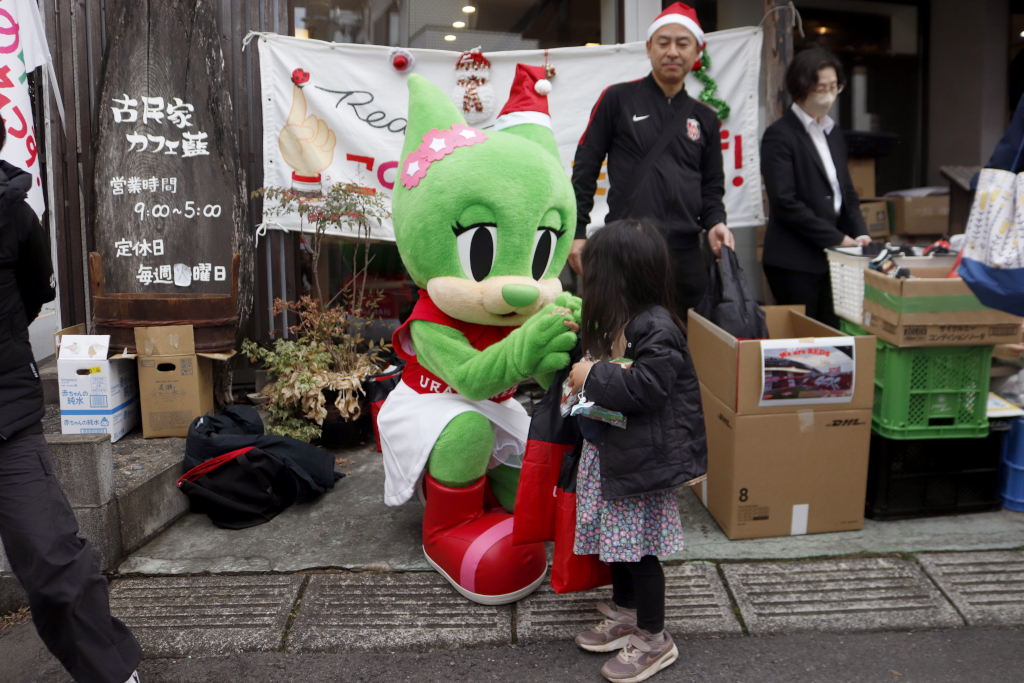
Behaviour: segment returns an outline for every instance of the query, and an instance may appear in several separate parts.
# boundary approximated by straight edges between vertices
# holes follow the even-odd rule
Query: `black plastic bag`
[[[765,315],[753,296],[735,252],[723,244],[721,260],[710,268],[708,289],[705,298],[695,310],[698,314],[714,323],[735,337],[743,339],[763,339],[769,337]]]
[[[228,529],[243,529],[268,522],[296,500],[296,489],[282,461],[258,448],[246,447],[208,460],[187,472],[177,482],[179,489],[189,497],[191,512],[199,514],[207,514],[216,526]]]

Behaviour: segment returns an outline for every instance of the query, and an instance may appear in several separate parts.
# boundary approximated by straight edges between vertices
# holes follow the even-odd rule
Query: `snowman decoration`
[[[451,99],[469,125],[477,125],[489,119],[494,111],[494,93],[490,78],[491,63],[482,53],[481,48],[477,47],[462,54],[458,60],[455,68],[457,80],[451,95]]]

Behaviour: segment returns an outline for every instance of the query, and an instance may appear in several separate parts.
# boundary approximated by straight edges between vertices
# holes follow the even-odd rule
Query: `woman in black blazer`
[[[847,152],[842,133],[827,114],[845,83],[841,62],[832,54],[820,48],[813,48],[797,54],[787,71],[786,84],[794,103],[784,116],[766,129],[762,142],[761,166],[769,204],[769,217],[763,255],[764,271],[773,294],[778,304],[804,304],[809,316],[834,327],[840,325],[833,309],[831,283],[824,249],[838,246],[847,247],[870,241],[859,207],[859,201],[847,168]]]

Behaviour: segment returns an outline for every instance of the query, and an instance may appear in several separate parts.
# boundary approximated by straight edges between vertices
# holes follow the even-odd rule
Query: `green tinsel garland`
[[[705,86],[698,97],[699,100],[715,109],[717,113],[717,118],[722,121],[728,118],[730,114],[730,107],[728,103],[715,95],[718,87],[717,82],[707,73],[712,64],[706,49],[705,48],[701,59],[702,63],[702,67],[698,70],[694,72],[695,77]]]

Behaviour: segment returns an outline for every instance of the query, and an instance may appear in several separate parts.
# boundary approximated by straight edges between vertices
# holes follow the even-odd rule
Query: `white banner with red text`
[[[394,68],[389,47],[332,43],[260,33],[258,40],[262,84],[264,185],[314,191],[319,183],[356,182],[390,196],[394,186],[404,135],[408,103],[407,74],[413,72],[425,77],[463,102],[455,66],[461,53],[410,48],[414,63],[403,71]],[[601,92],[611,84],[643,78],[651,71],[644,43],[484,53],[490,63],[488,87],[473,102],[482,102],[487,119],[471,122],[476,128],[489,129],[508,97],[517,63],[555,66],[556,72],[548,98],[555,138],[566,173],[570,174],[577,146]],[[739,28],[707,34],[707,51],[713,63],[708,72],[717,83],[717,96],[729,105],[730,113],[720,126],[725,174],[725,204],[730,228],[764,225],[758,142],[758,86],[763,34],[759,28]],[[295,159],[294,145],[281,145],[281,134],[292,116],[318,127],[317,138],[322,138],[314,170],[309,170],[310,159]],[[312,231],[310,225],[301,226],[298,214],[267,218],[260,228]],[[601,173],[591,223],[602,226],[606,212],[607,177]],[[373,233],[375,240],[394,241],[394,234],[389,221]],[[691,73],[686,82],[687,93],[696,97],[704,87]],[[332,234],[353,235],[343,229]]]

